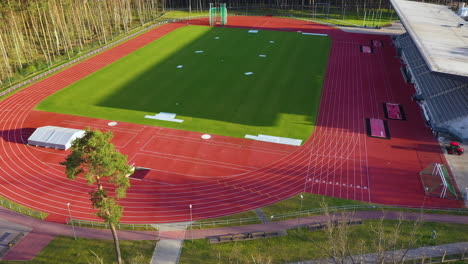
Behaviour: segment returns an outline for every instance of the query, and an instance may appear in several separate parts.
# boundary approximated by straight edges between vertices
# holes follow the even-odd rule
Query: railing
[[[373,210],[406,211],[416,211],[426,213],[445,213],[443,212],[458,213],[464,215],[468,215],[468,209],[454,209],[438,208],[416,207],[406,207],[390,206],[368,205],[348,205],[344,206],[339,206],[324,208],[319,208],[289,213],[270,215],[270,221],[280,221],[288,219],[295,218],[304,217],[314,215],[320,215],[327,211],[333,213],[341,211],[354,211]]]
[[[42,219],[43,220],[47,215],[46,213],[25,207],[10,201],[1,197],[0,198],[0,205],[6,208],[10,209],[19,213],[27,215],[38,219]]]
[[[207,228],[224,227],[231,226],[239,226],[244,225],[257,224],[262,223],[260,219],[256,217],[252,218],[242,218],[236,219],[214,220],[205,220],[197,221],[192,224],[192,228],[196,229],[196,228],[200,229]]]
[[[171,19],[151,25],[138,31],[117,40],[113,41],[113,42],[96,49],[88,53],[77,58],[60,65],[54,68],[37,75],[29,79],[19,83],[7,89],[0,92],[0,97],[12,92],[24,86],[35,82],[35,81],[45,77],[64,68],[76,63],[87,58],[119,44],[147,31],[162,25],[165,24],[190,19],[195,19],[207,16],[195,16],[193,17],[188,17]]]
[[[328,207],[327,209],[319,208],[301,211],[271,215],[270,217],[270,221],[279,221],[315,215],[320,215],[324,214],[325,210],[332,213],[347,211],[380,211],[384,210],[391,211],[414,211],[426,213],[457,213],[463,215],[468,215],[468,209],[457,209],[417,207],[379,206],[381,205],[347,205],[343,206]],[[214,228],[219,227],[236,226],[256,224],[260,224],[261,220],[256,217],[251,218],[243,218],[219,220],[207,220],[195,221],[191,226],[192,229]],[[116,228],[124,230],[157,230],[159,229],[157,224],[119,224]],[[100,222],[87,221],[75,219],[71,219],[73,220],[66,223],[71,225],[72,221],[75,226],[97,228],[109,228],[108,224]]]
[[[67,225],[73,225],[81,227],[93,228],[104,229],[109,229],[109,225],[107,223],[101,222],[89,221],[74,219],[70,219],[72,220],[67,221]],[[155,227],[151,224],[123,224],[121,223],[116,226],[117,229],[122,230],[136,230],[140,231],[144,230],[149,231],[153,231],[157,230],[157,227]]]

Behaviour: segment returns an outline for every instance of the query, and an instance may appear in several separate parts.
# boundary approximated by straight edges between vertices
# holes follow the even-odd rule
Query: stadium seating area
[[[411,76],[417,92],[417,97],[423,100],[425,109],[430,118],[429,122],[434,127],[443,127],[451,121],[468,117],[468,79],[460,76],[454,76],[446,74],[431,72],[415,44],[408,33],[395,37],[394,42],[400,53],[403,60],[407,66],[407,69]]]

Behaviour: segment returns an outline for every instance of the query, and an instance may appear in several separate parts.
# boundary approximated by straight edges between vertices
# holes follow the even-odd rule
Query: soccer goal
[[[420,175],[424,190],[426,195],[431,196],[449,199],[453,199],[457,200],[458,196],[455,188],[452,182],[447,169],[443,164],[435,163],[431,163],[423,169],[420,173]]]
[[[209,16],[210,26],[219,25],[226,25],[227,23],[227,11],[226,4],[224,3],[220,3],[219,5],[212,3],[210,3]]]

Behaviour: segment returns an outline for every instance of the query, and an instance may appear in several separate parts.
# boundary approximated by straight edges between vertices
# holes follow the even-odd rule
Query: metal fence
[[[4,207],[20,213],[23,214],[39,219],[43,219],[42,220],[47,216],[47,214],[39,211],[22,206],[19,205],[15,203],[5,199],[0,199],[0,205]]]
[[[197,221],[192,224],[192,228],[200,228],[198,229],[209,228],[221,227],[232,226],[237,226],[244,225],[257,224],[262,223],[260,219],[256,217],[252,218],[242,218],[236,219],[214,220],[205,220]]]
[[[11,87],[0,92],[0,97],[1,97],[18,89],[29,84],[31,84],[38,80],[58,71],[94,55],[110,48],[128,40],[134,37],[147,31],[162,25],[165,24],[190,19],[195,19],[207,16],[193,16],[195,17],[190,17],[173,19],[169,19],[165,21],[154,24],[124,37],[120,39],[113,41],[113,42],[96,49],[86,54],[44,72],[40,74],[36,75],[29,79],[19,83]]]
[[[73,225],[81,227],[94,228],[104,229],[108,229],[110,228],[108,224],[103,222],[88,221],[75,219],[70,219],[72,220],[67,221],[67,225]],[[146,230],[150,231],[157,230],[157,225],[147,224],[119,224],[115,227],[120,230]]]
[[[305,217],[313,215],[320,215],[327,211],[331,213],[351,211],[367,211],[371,210],[386,211],[416,211],[426,213],[457,213],[465,215],[468,215],[468,209],[455,209],[439,208],[417,207],[386,206],[372,205],[347,205],[343,206],[338,206],[325,208],[319,208],[287,213],[271,215],[270,217],[270,221],[280,221],[293,218]]]
[[[343,206],[339,206],[324,208],[319,208],[307,210],[271,215],[269,221],[280,221],[316,215],[323,215],[327,211],[331,213],[355,211],[416,211],[424,213],[457,213],[463,215],[468,215],[468,209],[450,209],[444,208],[410,207],[389,206],[367,205],[347,205]],[[214,228],[219,227],[238,226],[245,225],[258,224],[262,223],[260,219],[256,217],[251,218],[243,218],[219,220],[205,220],[195,221],[191,226],[192,229]],[[118,224],[117,229],[134,230],[158,230],[158,224]],[[80,220],[76,219],[71,219],[73,220],[66,223],[70,224],[73,222],[76,226],[98,228],[110,228],[106,223]]]

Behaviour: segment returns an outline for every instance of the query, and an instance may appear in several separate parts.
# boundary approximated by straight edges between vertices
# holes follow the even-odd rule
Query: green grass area
[[[209,16],[209,11],[205,10],[206,11],[200,11],[194,10],[191,12],[190,12],[183,10],[172,10],[174,11],[170,11],[160,16],[157,20],[166,21],[164,20],[173,19],[188,18],[192,17],[205,16]]]
[[[325,258],[324,250],[317,245],[325,246],[328,242],[323,231],[295,230],[288,230],[288,236],[260,239],[242,242],[236,242],[217,244],[209,244],[209,240],[194,240],[194,242],[186,241],[184,245],[179,263],[183,264],[188,263],[279,263],[294,262],[315,259]],[[467,241],[468,237],[468,225],[458,224],[442,223],[422,222],[414,237],[418,237],[419,239],[415,246],[417,247]],[[376,249],[373,243],[376,239],[374,234],[370,230],[374,227],[380,225],[378,220],[364,221],[363,225],[350,227],[351,232],[349,236],[349,245],[355,253],[361,252],[356,248],[359,244],[358,239],[365,243],[365,252],[375,252]],[[414,222],[408,221],[403,221],[401,235],[399,240],[399,244],[404,245],[411,238],[410,231],[414,229]],[[388,236],[394,230],[398,221],[384,220],[383,225],[385,232]],[[436,239],[431,240],[431,234],[432,230],[437,230],[437,235]]]
[[[243,225],[258,224],[262,221],[259,219],[254,211],[247,211],[245,212],[239,213],[221,217],[207,219],[194,222],[192,226],[193,229],[218,228],[221,227],[238,226]]]
[[[2,206],[9,209],[22,214],[30,216],[37,219],[45,219],[48,215],[48,213],[43,212],[35,210],[25,206],[16,203],[11,201],[8,199],[1,196],[0,197],[0,206]]]
[[[95,255],[102,259],[102,263],[116,263],[115,258],[115,254],[113,240],[103,240],[79,238],[75,241],[73,237],[63,236],[59,236],[54,239],[31,261],[0,261],[0,263],[17,264],[34,264],[45,263],[49,264],[78,263],[86,264],[91,263],[100,263]],[[125,263],[130,264],[150,263],[156,241],[126,241],[120,240],[121,251],[122,257]]]
[[[238,137],[242,137],[246,134],[265,134],[306,140],[313,130],[318,110],[330,44],[329,37],[308,36],[289,32],[261,31],[257,34],[249,34],[246,29],[213,28],[194,26],[188,26],[179,29],[163,37],[89,76],[50,96],[35,108],[39,110],[181,129]],[[176,123],[143,118],[148,114],[154,114],[160,112],[176,113],[178,119],[183,119],[184,123]],[[244,72],[254,72],[247,77]],[[268,57],[258,57],[263,53]],[[177,65],[185,66],[178,70]],[[199,50],[204,53],[194,53]]]
[[[296,10],[282,9],[262,8],[260,9],[250,9],[228,10],[228,15],[265,15],[269,14],[280,17],[293,18],[309,20],[328,23],[341,26],[362,27],[362,26],[373,27],[377,27],[386,25],[398,20],[398,18],[394,11],[385,9],[377,10],[378,9],[368,10],[366,12],[361,8],[358,14],[357,10],[352,9],[345,10],[344,15],[341,11],[341,8],[331,8],[328,12],[326,8],[317,8],[315,11],[307,8],[303,10],[300,9]]]
[[[311,215],[322,215],[324,206],[332,213],[344,211],[370,211],[374,210],[383,211],[390,211],[413,212],[439,214],[464,215],[468,215],[468,210],[464,209],[432,209],[428,208],[420,209],[419,208],[415,209],[393,206],[389,206],[339,198],[307,193],[302,193],[281,201],[261,208],[264,213],[267,217],[276,216],[272,219],[276,221],[289,219],[298,217],[295,213],[299,211],[305,212],[299,217],[304,217]],[[302,207],[301,206],[301,195],[303,196]],[[278,216],[282,214],[286,215]]]
[[[362,205],[370,205],[369,203],[358,201],[320,195],[308,193],[302,193],[289,198],[279,202],[261,208],[264,213],[269,217],[272,215],[274,215],[295,212],[300,211],[304,211],[314,209],[318,209],[323,208],[322,203],[324,203],[329,207],[343,206]],[[304,197],[301,199],[301,194]],[[302,199],[302,209],[301,206],[301,201]]]

